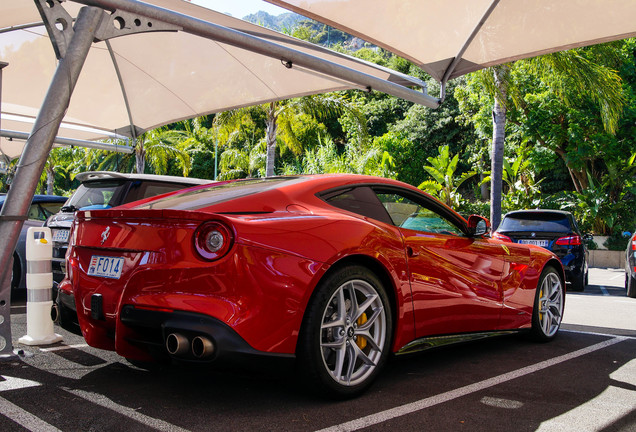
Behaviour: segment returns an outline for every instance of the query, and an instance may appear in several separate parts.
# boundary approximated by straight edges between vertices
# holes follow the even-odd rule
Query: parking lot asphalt
[[[114,353],[88,347],[82,338],[56,327],[55,331],[64,337],[63,342],[49,346],[33,347],[16,343],[26,330],[25,302],[16,301],[12,306],[12,327],[16,356],[0,363],[0,431],[7,431],[268,431],[343,430],[463,431],[636,431],[636,300],[625,297],[623,271],[611,269],[590,269],[590,286],[582,293],[568,293],[562,331],[551,343],[537,344],[518,337],[505,337],[456,346],[392,359],[373,387],[361,397],[346,401],[331,401],[318,398],[297,383],[294,374],[285,369],[225,370],[188,370],[173,368],[152,372],[136,368]]]

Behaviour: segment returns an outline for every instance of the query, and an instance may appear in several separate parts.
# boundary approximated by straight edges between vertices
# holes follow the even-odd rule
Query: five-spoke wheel
[[[352,396],[361,392],[369,386],[386,360],[389,351],[392,325],[388,299],[380,281],[375,274],[363,267],[353,266],[340,269],[329,276],[320,285],[308,309],[299,345],[299,358],[304,369],[303,373],[322,389],[333,395]]]
[[[536,292],[532,326],[532,335],[539,340],[546,341],[554,338],[560,326],[563,315],[564,305],[564,292],[562,279],[557,271],[551,267],[546,267],[540,277]]]

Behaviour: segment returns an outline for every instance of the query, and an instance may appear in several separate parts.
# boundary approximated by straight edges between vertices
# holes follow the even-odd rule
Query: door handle
[[[409,258],[413,258],[418,256],[420,254],[416,252],[415,251],[412,247],[408,246],[407,249],[407,255]]]

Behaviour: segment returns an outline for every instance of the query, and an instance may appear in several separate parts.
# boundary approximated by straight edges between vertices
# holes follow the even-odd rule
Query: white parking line
[[[610,429],[622,419],[629,417],[636,407],[636,391],[629,389],[636,384],[636,359],[633,359],[610,374],[610,379],[618,385],[610,385],[595,397],[562,414],[544,421],[540,425],[536,432],[569,431],[598,431]]]
[[[13,390],[26,388],[39,386],[42,384],[35,381],[24,379],[8,376],[0,376],[1,379],[0,384],[0,391],[9,391]]]
[[[616,337],[600,343],[548,360],[513,371],[453,390],[414,402],[380,412],[358,419],[320,430],[319,432],[330,432],[353,431],[361,429],[403,416],[480,391],[547,368],[605,348],[628,339],[624,337]]]
[[[609,296],[609,292],[607,291],[606,287],[602,286],[600,286],[600,288],[604,296]]]
[[[564,332],[581,334],[598,336],[609,337],[609,338],[620,337],[613,334],[602,333],[598,332],[580,331],[578,330],[560,329],[559,332]],[[632,336],[620,336],[621,338],[626,339],[636,339],[636,337]]]
[[[69,349],[85,348],[89,346],[86,344],[75,344],[73,345],[65,345],[48,348],[40,348],[40,351],[45,352],[51,352]]]
[[[138,412],[132,408],[120,405],[103,395],[91,392],[80,390],[74,390],[62,387],[62,389],[74,395],[123,415],[145,425],[156,429],[160,431],[173,432],[188,432],[187,430],[159,419],[156,419]]]
[[[31,431],[46,432],[59,432],[60,430],[49,424],[18,406],[1,397],[0,398],[0,415],[5,416],[14,422]]]

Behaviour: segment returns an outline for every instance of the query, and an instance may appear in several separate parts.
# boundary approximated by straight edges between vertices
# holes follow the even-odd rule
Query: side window
[[[50,216],[57,213],[60,209],[64,203],[62,202],[53,202],[49,203],[45,202],[39,203],[32,203],[29,209],[28,215],[28,219],[44,221]]]
[[[35,220],[44,220],[41,214],[40,215],[40,210],[38,204],[31,204],[29,210],[28,215],[28,219]]]
[[[40,213],[43,219],[41,220],[46,220],[50,216],[59,212],[61,208],[65,203],[63,202],[52,202],[48,203],[44,202],[39,204],[40,208]]]
[[[377,220],[389,224],[394,224],[373,190],[367,187],[357,187],[354,188],[336,192],[323,197],[324,200],[335,207]]]
[[[461,236],[464,233],[457,226],[438,213],[404,196],[394,193],[378,193],[377,196],[385,208],[396,226],[413,230],[432,233]]]

